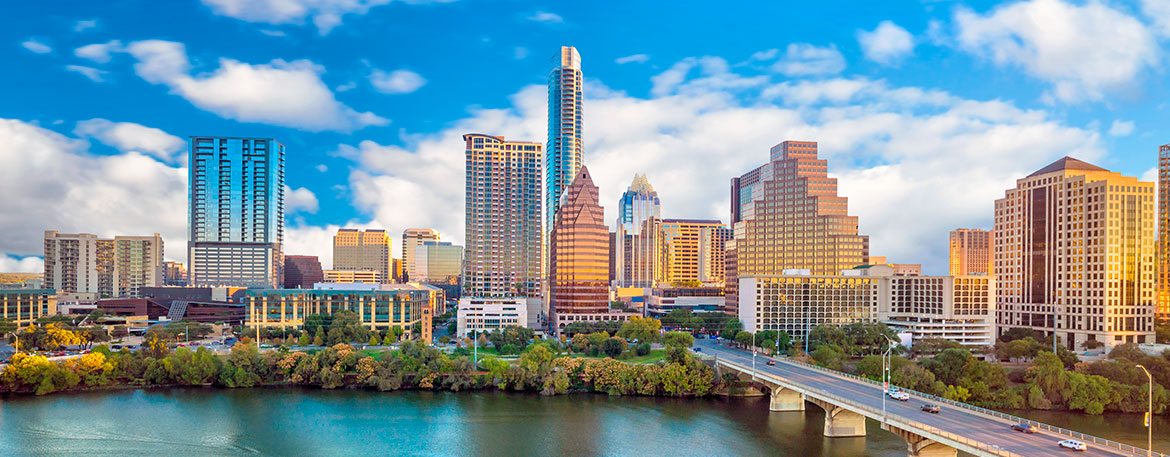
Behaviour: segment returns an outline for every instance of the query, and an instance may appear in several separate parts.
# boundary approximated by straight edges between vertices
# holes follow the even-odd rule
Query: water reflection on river
[[[545,397],[524,394],[337,391],[290,389],[237,390],[205,389],[133,390],[4,399],[0,409],[0,456],[86,455],[300,455],[651,456],[662,455],[807,456],[905,456],[905,442],[870,422],[867,438],[823,438],[823,412],[812,405],[804,412],[768,413],[765,398],[661,399],[580,395]]]

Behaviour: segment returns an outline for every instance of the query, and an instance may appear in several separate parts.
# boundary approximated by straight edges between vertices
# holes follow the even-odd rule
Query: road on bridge
[[[1059,456],[1076,455],[1099,456],[1133,456],[1134,454],[1098,447],[1088,442],[1089,449],[1085,452],[1078,452],[1058,447],[1057,442],[1066,438],[1062,436],[1041,431],[1031,435],[1011,430],[1011,424],[994,418],[941,403],[941,411],[938,415],[919,410],[922,405],[931,401],[912,395],[907,403],[887,398],[886,409],[889,417],[897,416],[931,426],[1024,456]],[[792,383],[827,392],[873,408],[881,412],[883,393],[880,386],[864,383],[847,378],[830,375],[810,368],[778,361],[775,366],[765,365],[769,358],[762,355],[757,356],[756,371],[787,379]],[[753,364],[751,352],[719,345],[715,340],[700,339],[696,341],[696,346],[701,348],[701,354],[716,356],[721,359],[749,367]]]

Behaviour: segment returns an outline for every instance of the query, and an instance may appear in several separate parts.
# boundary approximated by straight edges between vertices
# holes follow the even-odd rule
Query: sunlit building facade
[[[459,284],[463,265],[463,246],[455,245],[449,242],[427,241],[415,248],[416,264],[416,276],[411,280],[429,284],[436,284],[455,285]]]
[[[996,286],[994,276],[982,275],[939,276],[889,276],[879,280],[879,306],[878,319],[899,333],[910,333],[914,344],[925,339],[935,338],[956,342],[971,347],[993,346],[996,340],[995,319]]]
[[[164,285],[164,244],[160,235],[156,233],[150,236],[115,236],[113,243],[114,248],[113,269],[113,297],[127,297],[136,298],[140,296],[139,290],[143,287],[154,287]]]
[[[669,284],[692,282],[722,282],[724,274],[720,268],[715,267],[724,265],[724,251],[722,247],[730,237],[730,232],[722,222],[717,220],[675,219],[662,219],[660,233],[661,257],[663,274],[662,279],[664,283]]]
[[[614,264],[614,279],[619,287],[653,287],[660,278],[661,263],[658,239],[661,220],[661,204],[657,193],[650,184],[644,174],[640,175],[636,174],[633,181],[618,203],[617,229],[613,238]]]
[[[977,275],[982,274],[987,275],[992,274],[992,232],[986,230],[961,228],[951,231],[949,241],[949,275]]]
[[[997,324],[999,334],[1016,326],[1055,335],[1057,342],[1075,351],[1091,340],[1112,347],[1119,344],[1152,342],[1156,296],[1155,227],[1156,186],[1069,157],[1065,157],[1017,181],[1017,185],[995,202],[994,270],[998,285]]]
[[[322,273],[325,283],[355,283],[376,284],[385,282],[379,271],[373,270],[323,270]]]
[[[94,294],[98,297],[113,297],[114,247],[114,240],[100,239],[97,235],[84,233],[66,234],[53,230],[49,230],[44,233],[44,286],[62,293]]]
[[[200,137],[189,137],[189,217],[188,258],[190,265],[188,281],[193,286],[277,287],[283,279],[284,177],[285,146],[269,138]]]
[[[305,316],[317,314],[331,315],[341,310],[348,310],[356,313],[362,325],[372,329],[384,330],[394,327],[403,328],[408,334],[416,323],[423,323],[425,311],[431,311],[430,299],[431,293],[423,288],[407,288],[381,289],[372,284],[370,289],[248,289],[244,299],[247,327],[299,327],[303,325]]]
[[[1163,320],[1170,320],[1170,144],[1159,145],[1158,160],[1158,216],[1157,251],[1157,316]]]
[[[56,291],[52,289],[0,289],[0,319],[8,320],[19,327],[23,327],[35,323],[38,318],[49,317],[57,314],[57,300]]]
[[[389,282],[393,280],[391,249],[392,245],[391,239],[387,231],[382,229],[371,229],[363,230],[348,228],[338,229],[333,239],[333,270],[376,271],[380,281]]]
[[[542,278],[542,227],[541,222],[542,144],[533,142],[506,141],[503,137],[467,133],[463,138],[466,144],[465,219],[465,256],[463,280],[463,296],[504,297],[519,296],[539,298]]]
[[[598,189],[586,167],[581,167],[576,177],[564,193],[550,236],[550,274],[549,321],[558,332],[571,322],[604,320],[609,310],[609,260],[609,231],[604,219],[604,211],[599,202]]]
[[[425,266],[419,262],[417,253],[420,246],[427,242],[439,241],[439,234],[436,230],[427,228],[408,228],[402,232],[402,260],[403,270],[407,279],[414,281],[421,280],[420,269]]]
[[[771,148],[769,162],[731,181],[731,220],[735,243],[733,256],[736,275],[743,277],[752,275],[775,276],[787,269],[807,269],[814,275],[836,275],[843,270],[868,263],[868,236],[858,235],[858,219],[848,214],[848,199],[837,195],[837,180],[827,176],[827,161],[818,158],[816,141],[785,141]],[[734,292],[728,294],[729,308],[743,302]],[[739,280],[728,273],[725,280],[730,282]]]

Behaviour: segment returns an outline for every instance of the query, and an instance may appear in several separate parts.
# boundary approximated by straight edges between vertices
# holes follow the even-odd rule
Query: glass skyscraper
[[[545,247],[549,242],[547,236],[555,223],[555,218],[562,194],[575,177],[582,163],[582,77],[580,55],[574,47],[562,46],[557,60],[557,65],[550,71],[548,86],[548,139],[544,154],[544,190],[545,202],[544,209]]]
[[[614,237],[615,265],[615,279],[620,287],[653,287],[659,278],[660,270],[658,238],[658,228],[661,217],[661,207],[659,198],[644,174],[640,175],[636,174],[633,181],[618,203],[617,230]]]
[[[567,189],[551,233],[550,258],[550,303],[549,320],[553,329],[558,332],[573,322],[611,320],[616,316],[608,313],[609,299],[609,231],[604,219],[604,209],[599,205],[598,189],[594,184],[587,169],[583,166],[578,175]]]
[[[280,287],[283,277],[284,162],[285,147],[272,138],[189,137],[189,283],[194,286]]]

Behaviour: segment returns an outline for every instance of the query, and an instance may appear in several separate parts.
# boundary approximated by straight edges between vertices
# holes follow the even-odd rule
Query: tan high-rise
[[[164,285],[164,266],[163,262],[164,246],[161,236],[156,233],[151,236],[114,236],[114,249],[113,282],[115,297],[140,297],[139,290],[143,287],[155,287]]]
[[[961,228],[950,232],[949,249],[949,275],[953,276],[972,275],[990,275],[992,271],[991,247],[992,243],[992,232],[978,229],[965,229]]]
[[[785,269],[808,269],[812,275],[838,275],[843,270],[868,263],[868,236],[858,235],[858,219],[848,214],[848,199],[837,195],[837,180],[827,176],[827,161],[817,158],[817,142],[803,141],[785,141],[771,148],[769,162],[731,181],[731,220],[734,233],[735,253],[726,253],[734,259],[734,266],[729,265],[726,281],[731,282],[748,275],[780,275]],[[733,287],[726,296],[729,309],[738,306],[738,299]]]
[[[376,229],[363,230],[353,229],[339,229],[333,240],[333,270],[340,270],[357,271],[364,270],[377,272],[380,282],[390,283],[394,277],[391,270],[391,240],[386,230]]]
[[[1159,212],[1157,242],[1157,290],[1156,304],[1158,317],[1164,320],[1170,320],[1170,144],[1159,145],[1158,162],[1158,204]]]
[[[730,232],[722,222],[717,220],[663,219],[661,225],[659,238],[662,248],[661,259],[663,263],[664,281],[669,284],[694,281],[703,282],[722,282],[724,275],[724,245],[730,238]]]
[[[412,281],[417,281],[424,276],[420,270],[420,266],[418,260],[417,250],[426,242],[431,241],[439,241],[439,233],[435,230],[427,228],[408,228],[402,232],[402,260],[403,268],[408,279]]]
[[[478,134],[463,135],[466,144],[465,219],[465,251],[463,293],[464,297],[540,297],[542,227],[541,223],[542,149],[541,143],[508,141],[501,137]]]
[[[1050,334],[1056,332],[1056,341],[1072,350],[1080,350],[1085,341],[1094,340],[1111,347],[1121,343],[1152,343],[1155,302],[1155,185],[1100,168],[1076,159],[1065,157],[1017,181],[1017,185],[995,202],[994,270],[998,285],[997,325],[999,334],[1016,327],[1028,328]]]
[[[609,231],[604,219],[604,209],[599,205],[598,188],[594,184],[587,167],[582,166],[572,182],[565,191],[555,218],[556,222],[550,234],[550,322],[557,332],[572,322],[599,320],[608,313],[609,297]]]

